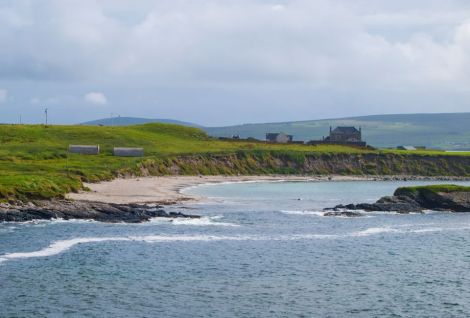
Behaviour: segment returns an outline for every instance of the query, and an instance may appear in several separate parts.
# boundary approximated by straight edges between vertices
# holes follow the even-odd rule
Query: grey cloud
[[[197,104],[199,109],[207,109],[213,105],[229,109],[234,106],[225,100],[227,96],[246,104],[257,105],[258,121],[273,102],[273,96],[282,101],[294,100],[292,107],[304,110],[311,103],[331,103],[331,115],[351,115],[345,106],[347,98],[368,104],[365,96],[374,94],[374,103],[383,95],[382,109],[377,106],[371,112],[408,110],[402,101],[394,108],[389,102],[391,92],[401,92],[415,102],[424,90],[461,93],[470,85],[470,22],[467,18],[470,8],[469,2],[428,0],[406,1],[289,0],[279,1],[227,0],[164,0],[160,1],[52,0],[0,1],[0,79],[6,86],[14,81],[37,82],[68,82],[77,98],[72,107],[87,107],[78,103],[83,100],[83,85],[89,91],[105,89],[112,102],[106,108],[120,103],[113,96],[124,87],[137,90],[148,82],[153,84],[145,94],[149,100],[162,99],[188,110],[194,100],[149,95],[168,86],[175,87],[185,92],[211,87],[218,92],[206,103]],[[133,93],[119,99],[132,104]],[[297,85],[300,89],[288,90],[286,86]],[[278,111],[274,117],[282,119],[282,112]],[[456,108],[464,109],[465,105],[459,102]],[[345,98],[328,97],[336,94]],[[54,93],[45,91],[41,96]]]

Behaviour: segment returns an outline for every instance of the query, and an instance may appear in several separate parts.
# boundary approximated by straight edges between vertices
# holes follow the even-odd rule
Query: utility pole
[[[49,125],[48,124],[48,108],[45,108],[45,126]]]

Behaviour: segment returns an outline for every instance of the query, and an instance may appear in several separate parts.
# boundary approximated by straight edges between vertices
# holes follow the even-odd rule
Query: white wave
[[[54,219],[46,220],[41,220],[43,219],[25,221],[17,222],[4,222],[7,224],[23,225],[28,226],[40,227],[44,227],[48,225],[58,224],[69,223],[67,224],[74,223],[101,223],[101,222],[93,220],[94,219],[70,219],[56,218],[52,218]]]
[[[439,228],[433,227],[435,228],[430,227],[432,228],[428,228],[416,229],[410,230],[407,232],[417,233],[421,233],[436,232],[440,232],[444,230],[443,228]]]
[[[324,217],[327,212],[323,211],[318,211],[300,210],[281,210],[280,212],[284,214],[291,215],[312,215],[317,216]],[[356,218],[352,218],[348,216],[339,215],[337,216],[330,216],[333,217],[337,218],[354,219],[358,219]],[[375,216],[367,214],[362,214],[361,218],[371,218]]]
[[[231,223],[224,222],[216,221],[215,222],[213,217],[203,217],[199,218],[180,218],[174,219],[172,223],[176,225],[182,225],[203,226],[220,226],[237,227],[240,225]]]
[[[57,255],[71,249],[72,248],[77,245],[91,243],[116,241],[158,243],[183,241],[194,242],[203,241],[201,242],[222,241],[255,241],[264,240],[268,241],[279,240],[292,240],[317,238],[318,239],[339,237],[335,235],[306,234],[308,235],[296,235],[266,236],[252,236],[250,235],[234,236],[198,235],[194,236],[165,236],[161,235],[145,236],[110,237],[91,237],[79,238],[57,241],[42,249],[37,251],[27,252],[17,252],[0,255],[0,263],[13,260],[22,259],[47,257]]]
[[[438,232],[449,231],[459,231],[470,230],[470,226],[456,227],[451,227],[447,228],[431,226],[432,227],[412,228],[406,228],[406,225],[397,225],[399,228],[381,227],[369,228],[365,230],[357,232],[352,233],[349,235],[345,235],[348,236],[357,237],[375,235],[387,233],[405,233],[403,234],[412,233],[417,233],[415,234],[424,233]]]
[[[461,227],[444,228],[438,227],[430,227],[428,228],[414,229],[407,232],[418,233],[437,232],[450,231],[461,231],[470,230],[470,226],[465,226]]]
[[[5,254],[0,257],[0,262],[8,260],[30,258],[51,256],[59,254],[69,249],[78,244],[90,243],[94,242],[115,241],[125,241],[130,239],[124,238],[114,237],[104,237],[102,238],[79,238],[67,240],[58,241],[53,243],[47,247],[41,250],[32,252],[22,252]]]
[[[309,215],[324,216],[325,212],[319,211],[298,210],[297,210],[281,210],[280,212],[285,214],[292,215]]]
[[[385,233],[393,233],[400,232],[400,230],[386,227],[375,227],[373,228],[369,228],[365,230],[357,232],[352,233],[350,236],[364,236],[375,235]]]
[[[198,226],[218,226],[237,227],[241,225],[226,222],[214,221],[222,218],[222,216],[211,216],[213,217],[190,218],[177,218],[173,219],[165,218],[158,217],[151,220],[152,223],[164,223],[177,225]]]
[[[308,239],[335,239],[339,238],[344,237],[344,235],[338,234],[304,234],[302,235],[295,235],[286,237],[282,237],[279,239],[284,240],[289,240]]]
[[[249,236],[222,236],[201,235],[197,236],[140,236],[118,237],[97,237],[79,238],[57,241],[40,250],[31,252],[19,252],[0,255],[0,263],[11,260],[45,257],[57,255],[70,249],[76,245],[89,243],[117,241],[138,241],[151,243],[162,242],[187,241],[212,241],[231,240],[235,241],[246,240],[257,240],[261,238]]]
[[[226,236],[206,235],[184,236],[168,236],[157,235],[153,236],[131,236],[126,239],[132,241],[138,241],[150,243],[169,242],[185,241],[192,242],[196,242],[200,241],[204,242],[217,241],[235,241],[258,240],[263,240],[263,237],[251,236],[247,235],[239,236]]]
[[[195,242],[230,241],[281,241],[311,239],[341,239],[353,237],[362,237],[387,233],[425,233],[430,232],[453,231],[470,230],[470,226],[447,228],[431,227],[412,229],[408,229],[404,228],[400,229],[387,227],[375,227],[356,232],[341,234],[306,234],[292,235],[260,236],[247,235],[233,236],[202,235],[186,236],[165,236],[161,235],[145,236],[107,237],[88,237],[57,241],[42,249],[37,251],[8,253],[0,256],[0,263],[13,260],[44,257],[57,255],[66,251],[77,245],[83,244],[114,241],[127,242],[131,241],[151,243],[158,243],[182,241]]]

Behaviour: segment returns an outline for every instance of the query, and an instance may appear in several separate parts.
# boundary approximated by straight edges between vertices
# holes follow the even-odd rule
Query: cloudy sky
[[[470,0],[460,0],[174,0],[0,0],[0,122],[17,122],[20,114],[25,122],[43,122],[43,111],[47,106],[53,123],[75,123],[114,115],[179,119],[211,126],[253,122],[300,120],[383,113],[440,112],[470,112]]]

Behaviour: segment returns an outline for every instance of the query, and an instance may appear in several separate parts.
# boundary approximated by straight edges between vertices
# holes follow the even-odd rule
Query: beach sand
[[[125,179],[116,179],[112,181],[97,183],[88,183],[84,185],[91,190],[68,194],[67,198],[75,200],[94,201],[109,203],[129,204],[132,203],[156,203],[165,205],[185,202],[190,201],[194,202],[203,199],[201,198],[181,193],[181,190],[188,187],[204,184],[231,182],[266,181],[279,181],[283,180],[292,181],[319,181],[334,180],[338,181],[347,180],[371,180],[374,178],[368,177],[346,176],[324,176],[320,177],[312,176],[288,176],[273,175],[269,176],[176,176],[154,177],[145,177]]]
[[[67,195],[68,199],[109,203],[127,204],[136,203],[154,203],[164,205],[176,204],[186,202],[188,203],[202,201],[204,198],[182,193],[181,190],[192,186],[204,184],[210,184],[230,182],[251,182],[255,181],[259,182],[292,181],[351,181],[396,180],[450,180],[469,181],[469,178],[447,177],[401,176],[309,176],[287,175],[240,176],[222,176],[170,176],[117,179],[110,181],[98,183],[86,183],[85,185],[91,191],[82,191],[78,193],[71,193]]]

